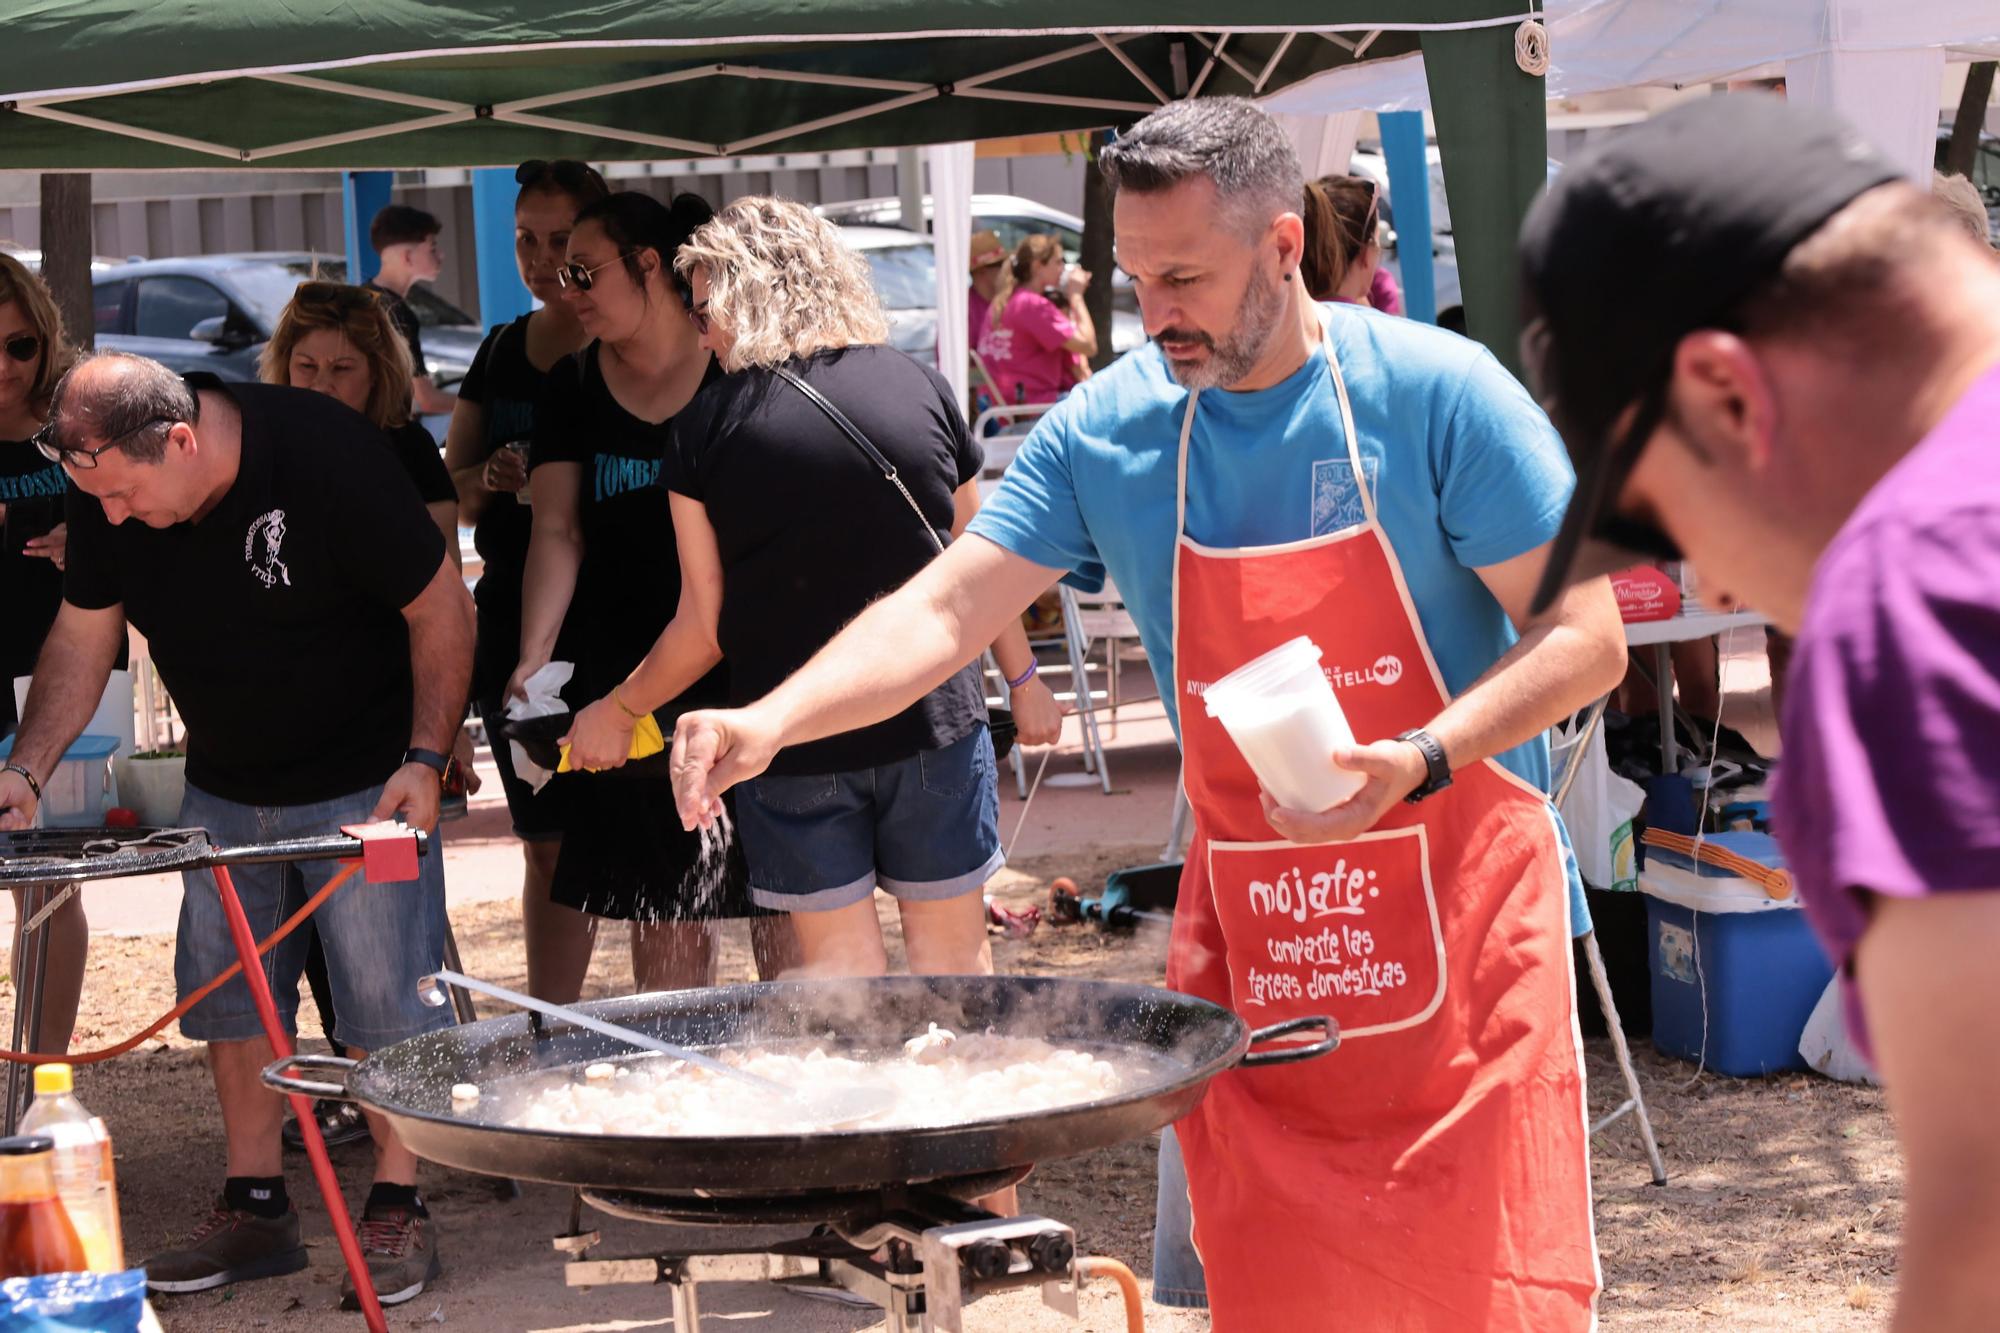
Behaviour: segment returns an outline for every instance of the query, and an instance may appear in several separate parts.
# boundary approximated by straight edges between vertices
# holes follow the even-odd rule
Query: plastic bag
[[[1880,1080],[1872,1065],[1855,1044],[1846,1027],[1840,990],[1840,979],[1837,975],[1828,984],[1806,1022],[1799,1043],[1799,1052],[1809,1067],[1825,1076],[1841,1082],[1879,1084]]]
[[[545,664],[524,682],[527,699],[513,698],[507,701],[506,715],[509,720],[520,720],[568,712],[568,705],[561,699],[560,692],[568,683],[574,671],[573,664],[559,661]],[[520,741],[510,741],[515,772],[537,793],[552,775],[552,770],[534,761]]]
[[[1631,822],[1645,804],[1645,790],[1610,770],[1602,727],[1593,728],[1588,748],[1581,758],[1582,768],[1571,784],[1559,810],[1569,832],[1583,880],[1594,888],[1631,891],[1637,889],[1637,873],[1633,851]],[[1569,729],[1558,727],[1553,734],[1552,757],[1558,774],[1574,756],[1575,736]]]
[[[157,1327],[147,1322],[145,1271],[134,1269],[119,1273],[67,1273],[8,1279],[0,1283],[0,1333],[139,1333],[145,1327]]]

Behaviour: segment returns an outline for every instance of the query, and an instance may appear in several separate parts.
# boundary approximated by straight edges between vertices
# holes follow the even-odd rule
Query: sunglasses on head
[[[583,162],[572,159],[529,159],[518,165],[515,174],[516,184],[523,186],[536,184],[546,179],[551,180],[564,189],[573,191],[580,187],[593,189],[601,188],[601,179],[595,171]]]
[[[295,304],[325,306],[342,311],[375,307],[380,303],[377,294],[368,288],[321,280],[303,282],[296,288],[293,299]]]
[[[31,334],[20,334],[6,339],[0,346],[9,358],[20,363],[30,363],[41,354],[43,343],[39,335]]]
[[[179,418],[158,416],[120,433],[96,449],[86,449],[62,444],[58,438],[56,422],[52,417],[31,439],[39,453],[48,460],[79,471],[97,468],[100,455],[120,446],[135,435],[163,424],[170,425],[179,424]]]

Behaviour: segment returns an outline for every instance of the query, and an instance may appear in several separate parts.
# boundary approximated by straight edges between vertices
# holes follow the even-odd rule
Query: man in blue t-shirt
[[[723,789],[761,771],[778,749],[887,717],[961,665],[1058,575],[1092,586],[1111,576],[1133,614],[1182,741],[1197,831],[1179,894],[1168,984],[1239,1011],[1251,1024],[1337,1022],[1345,1041],[1330,1059],[1219,1077],[1201,1107],[1179,1123],[1194,1223],[1218,1327],[1325,1327],[1334,1300],[1345,1324],[1427,1330],[1588,1328],[1598,1280],[1590,1224],[1581,1072],[1574,1038],[1565,853],[1547,797],[1546,728],[1613,687],[1624,667],[1623,631],[1603,580],[1570,589],[1540,618],[1527,609],[1573,483],[1560,444],[1539,409],[1485,351],[1455,336],[1351,307],[1317,307],[1302,290],[1301,171],[1283,132],[1250,102],[1216,97],[1162,107],[1105,150],[1121,266],[1131,275],[1152,342],[1081,386],[1041,421],[965,540],[866,613],[787,683],[747,709],[684,716],[675,739],[676,797],[689,824],[710,818]],[[1287,809],[1271,799],[1201,699],[1219,676],[1299,636],[1310,640],[1360,743],[1324,755],[1359,791],[1324,811]]]

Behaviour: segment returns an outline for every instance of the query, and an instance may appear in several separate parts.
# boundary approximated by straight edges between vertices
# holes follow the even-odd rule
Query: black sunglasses
[[[380,299],[377,293],[369,288],[322,280],[302,282],[294,291],[293,304],[320,305],[343,311],[379,306]]]
[[[518,185],[525,186],[537,184],[545,180],[552,180],[563,189],[573,192],[580,188],[602,192],[605,188],[601,176],[585,163],[572,159],[529,159],[519,164],[514,175]]]
[[[710,301],[704,300],[697,304],[694,300],[691,287],[682,283],[678,285],[686,312],[700,335],[705,336],[710,332],[710,319],[707,308]]]
[[[30,363],[39,356],[43,345],[41,337],[34,334],[22,334],[6,339],[0,346],[8,357],[19,363]]]
[[[565,288],[574,287],[577,291],[588,292],[592,289],[595,273],[631,257],[635,252],[624,252],[594,267],[586,268],[579,263],[571,262],[558,267],[556,275],[559,286]]]
[[[40,454],[50,461],[78,470],[87,470],[97,468],[99,456],[121,445],[132,437],[144,431],[163,424],[171,426],[180,423],[178,417],[157,416],[116,436],[94,450],[63,445],[57,438],[56,421],[52,418],[35,435],[32,441]]]

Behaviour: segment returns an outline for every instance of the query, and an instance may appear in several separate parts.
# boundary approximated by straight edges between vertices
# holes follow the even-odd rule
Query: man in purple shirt
[[[1798,635],[1784,713],[1775,820],[1806,911],[1841,970],[1852,1031],[1872,1047],[1893,1103],[1907,1169],[1907,1206],[1896,1331],[1990,1330],[2000,1303],[2000,973],[2000,500],[2000,272],[1936,202],[1838,124],[1766,96],[1700,98],[1625,132],[1565,171],[1529,216],[1521,241],[1529,326],[1522,342],[1535,382],[1577,465],[1578,486],[1543,582],[1542,601],[1568,582],[1642,559],[1691,559],[1704,579]]]

